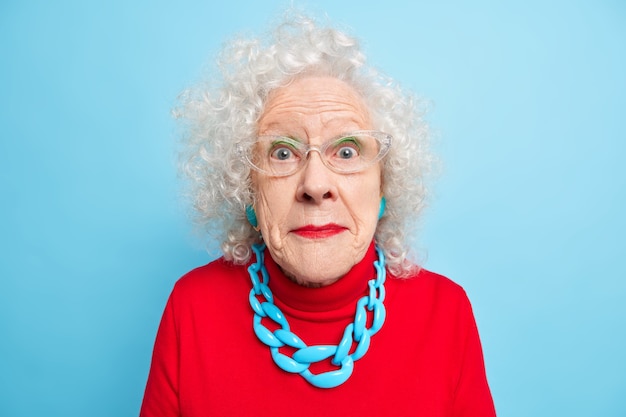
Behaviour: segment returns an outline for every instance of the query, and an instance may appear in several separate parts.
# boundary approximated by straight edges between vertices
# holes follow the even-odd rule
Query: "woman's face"
[[[339,279],[363,258],[375,233],[381,197],[381,166],[376,164],[361,172],[350,174],[338,174],[328,169],[321,160],[318,152],[310,152],[308,161],[301,170],[287,177],[272,177],[253,171],[256,200],[255,208],[263,238],[273,258],[286,274],[300,284],[314,286],[327,285]],[[309,77],[298,79],[289,85],[271,92],[258,125],[258,135],[279,135],[288,136],[313,145],[320,145],[330,139],[352,131],[373,129],[368,112],[361,98],[352,87],[334,77]]]

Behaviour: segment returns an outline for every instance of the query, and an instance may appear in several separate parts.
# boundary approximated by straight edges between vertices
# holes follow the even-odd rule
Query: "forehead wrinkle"
[[[368,114],[362,106],[356,105],[348,100],[344,102],[336,100],[315,101],[313,100],[303,104],[301,100],[293,99],[289,102],[285,102],[274,104],[267,107],[263,113],[261,118],[261,122],[266,118],[275,118],[285,113],[300,116],[308,116],[326,113],[335,113],[339,114],[343,113]]]
[[[335,136],[349,133],[356,130],[368,129],[369,124],[359,118],[354,117],[344,118],[331,117],[327,119],[322,113],[315,116],[319,121],[315,121],[310,118],[294,120],[294,119],[280,121],[264,124],[259,130],[259,135],[275,135],[292,137],[299,140],[314,139],[327,140]],[[328,130],[324,133],[320,133],[320,125],[323,126],[323,130]],[[337,126],[333,132],[333,125]]]
[[[331,129],[335,123],[339,130],[335,134],[343,133],[347,130],[371,128],[369,112],[362,97],[350,86],[338,80],[331,80],[336,85],[329,88],[324,84],[318,91],[315,76],[312,80],[314,84],[306,84],[302,86],[291,85],[279,88],[270,93],[266,102],[266,106],[258,121],[257,128],[259,134],[279,134],[307,132],[307,136],[315,133],[310,130]]]
[[[261,118],[258,125],[259,133],[265,134],[274,130],[279,134],[292,133],[292,132],[283,132],[284,128],[289,130],[293,129],[306,131],[308,136],[311,126],[315,126],[332,127],[333,122],[339,125],[354,125],[354,129],[361,129],[370,124],[369,115],[356,107],[355,110],[347,109],[343,106],[319,106],[300,106],[299,108],[291,107],[288,109],[280,110],[276,108],[268,109]]]

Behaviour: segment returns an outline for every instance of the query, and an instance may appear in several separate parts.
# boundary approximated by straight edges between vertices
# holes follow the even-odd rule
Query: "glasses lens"
[[[287,137],[273,136],[267,136],[265,137],[260,137],[251,155],[251,162],[260,171],[273,175],[281,176],[288,175],[296,171],[301,163],[304,151],[303,144],[293,139]]]
[[[327,164],[332,167],[337,171],[346,173],[357,172],[364,169],[380,159],[382,144],[373,134],[363,133],[356,133],[331,142],[325,145],[323,154]]]

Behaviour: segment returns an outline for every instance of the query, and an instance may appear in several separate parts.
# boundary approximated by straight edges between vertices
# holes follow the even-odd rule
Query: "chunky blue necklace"
[[[352,374],[355,361],[363,357],[369,348],[371,337],[379,331],[385,321],[386,311],[383,303],[385,296],[384,282],[386,278],[384,253],[377,247],[378,260],[374,262],[378,277],[368,282],[369,294],[358,300],[353,323],[346,326],[343,336],[338,345],[318,345],[308,346],[295,334],[291,332],[286,318],[280,309],[274,304],[273,295],[268,286],[269,278],[264,262],[264,244],[254,244],[252,248],[256,256],[256,262],[249,266],[248,271],[253,285],[249,297],[250,304],[254,312],[253,329],[259,340],[270,348],[271,355],[277,366],[287,372],[300,374],[308,383],[320,388],[334,388],[344,383]],[[332,357],[331,363],[340,369],[314,374],[309,369],[309,365]],[[260,322],[263,318],[271,319],[281,327],[272,332]],[[279,352],[279,347],[288,346],[296,349],[291,357]],[[372,325],[367,329],[367,310],[373,313]],[[349,353],[355,342],[356,346],[353,352]],[[263,298],[267,301],[259,302],[259,297]]]

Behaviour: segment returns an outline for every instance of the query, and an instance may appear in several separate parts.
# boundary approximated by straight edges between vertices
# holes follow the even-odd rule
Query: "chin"
[[[347,274],[353,266],[361,260],[369,246],[369,242],[365,244],[354,241],[354,235],[347,233],[322,239],[310,239],[295,235],[291,235],[284,246],[276,253],[270,249],[275,260],[292,280],[303,286],[322,286],[331,284]]]

